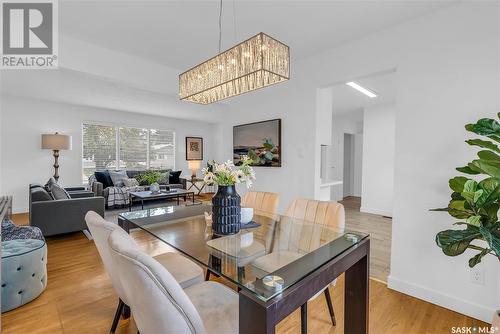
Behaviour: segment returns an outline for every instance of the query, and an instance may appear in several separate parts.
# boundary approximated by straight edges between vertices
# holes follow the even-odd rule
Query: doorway
[[[354,134],[344,133],[344,144],[343,175],[343,197],[353,196],[354,190]]]

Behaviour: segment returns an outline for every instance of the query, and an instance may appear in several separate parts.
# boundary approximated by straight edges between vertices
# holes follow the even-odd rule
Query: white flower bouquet
[[[219,163],[214,161],[211,162],[208,167],[202,169],[202,173],[204,176],[204,182],[208,185],[216,184],[222,186],[229,186],[244,182],[249,189],[251,187],[254,180],[256,179],[254,170],[250,165],[253,161],[247,156],[242,156],[242,162],[240,166],[235,166],[233,161],[229,160],[223,163]]]

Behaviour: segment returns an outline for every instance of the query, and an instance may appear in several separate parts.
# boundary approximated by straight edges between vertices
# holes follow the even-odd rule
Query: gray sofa
[[[39,184],[30,184],[29,191],[29,213],[30,225],[40,228],[44,236],[48,236],[85,230],[87,227],[84,218],[88,211],[94,211],[104,217],[104,197],[97,197],[91,192],[79,189],[67,189],[71,198],[55,200],[47,190]]]
[[[97,180],[96,176],[92,175],[89,179],[89,190],[93,192],[97,196],[104,196],[106,208],[112,208],[116,207],[127,206],[129,198],[128,191],[137,191],[148,190],[149,186],[145,185],[141,185],[138,187],[133,187],[129,188],[125,187],[116,187],[112,184],[107,186]],[[171,182],[164,184],[160,183],[160,189],[164,190],[171,189],[186,189],[186,180],[182,178],[178,178],[178,182],[173,183]],[[126,170],[127,176],[130,178],[135,178],[146,171],[142,170]],[[170,170],[158,170],[161,172],[173,172]]]

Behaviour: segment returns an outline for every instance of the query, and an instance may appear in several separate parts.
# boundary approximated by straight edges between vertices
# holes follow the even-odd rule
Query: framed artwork
[[[240,165],[242,156],[247,154],[253,161],[252,166],[275,167],[281,167],[282,158],[281,133],[281,119],[274,119],[270,120],[233,126],[233,158],[235,165]]]
[[[186,137],[186,160],[203,160],[203,138],[199,137]]]

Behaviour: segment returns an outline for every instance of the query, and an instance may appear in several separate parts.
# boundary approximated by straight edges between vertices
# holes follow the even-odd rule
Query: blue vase
[[[241,223],[241,204],[240,206],[241,199],[236,190],[235,185],[229,186],[219,186],[216,194],[212,199],[212,228],[215,234],[224,235],[236,234],[240,231]]]

